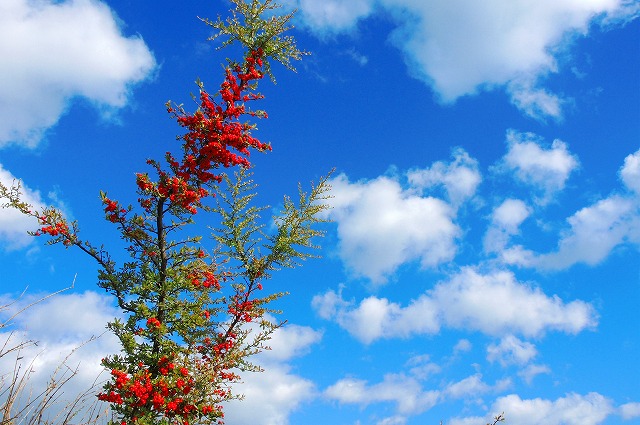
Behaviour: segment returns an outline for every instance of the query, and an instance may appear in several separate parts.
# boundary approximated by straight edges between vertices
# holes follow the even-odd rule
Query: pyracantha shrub
[[[269,321],[269,303],[284,294],[264,295],[265,282],[278,268],[294,266],[311,255],[312,239],[322,233],[314,226],[320,222],[319,213],[325,209],[328,188],[326,176],[307,193],[300,190],[298,202],[285,198],[283,209],[275,218],[275,233],[267,235],[260,221],[261,209],[252,205],[256,187],[249,174],[251,151],[267,152],[272,147],[254,137],[255,125],[251,120],[268,117],[264,111],[249,107],[264,98],[257,90],[258,82],[271,73],[270,61],[277,61],[288,67],[306,53],[298,50],[292,37],[284,35],[292,15],[279,16],[272,12],[277,6],[269,0],[233,0],[235,8],[228,20],[204,21],[218,31],[215,38],[225,37],[223,44],[240,43],[245,53],[241,61],[228,60],[220,88],[212,96],[199,81],[198,108],[190,114],[183,106],[166,103],[169,114],[185,132],[177,137],[181,144],[178,152],[167,151],[163,160],[149,159],[150,172],[136,174],[138,206],[124,205],[101,191],[105,219],[115,225],[127,247],[128,261],[117,262],[103,246],[98,247],[80,238],[77,223],[68,221],[60,210],[50,207],[37,211],[21,200],[19,185],[9,188],[0,185],[0,197],[7,199],[3,206],[15,208],[37,220],[40,228],[32,235],[49,237],[47,243],[79,248],[99,263],[98,285],[114,297],[126,320],[115,320],[107,325],[121,342],[121,352],[104,358],[101,363],[111,374],[97,398],[110,404],[116,424],[198,424],[221,423],[223,418],[222,403],[237,396],[231,390],[241,371],[258,371],[258,367],[250,363],[249,357],[266,348],[264,344],[280,324]],[[213,242],[208,250],[200,236],[188,236],[189,225],[204,214],[220,224],[212,233]],[[233,174],[223,171],[235,167]]]

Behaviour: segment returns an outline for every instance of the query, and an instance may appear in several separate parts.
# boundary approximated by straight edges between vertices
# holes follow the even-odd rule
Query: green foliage
[[[313,238],[323,236],[323,232],[314,228],[317,224],[327,221],[321,218],[322,212],[329,208],[327,202],[330,188],[328,181],[330,174],[322,178],[317,185],[312,185],[309,193],[304,192],[299,184],[298,204],[292,201],[290,197],[285,197],[282,211],[273,218],[276,229],[275,234],[269,235],[264,232],[264,226],[259,224],[260,212],[266,209],[252,206],[251,202],[256,195],[254,191],[256,186],[251,179],[247,169],[243,168],[236,172],[234,181],[227,175],[223,176],[226,189],[217,191],[218,207],[214,210],[221,215],[223,227],[213,236],[221,245],[227,247],[221,254],[237,261],[243,270],[243,274],[250,278],[269,277],[271,272],[283,267],[296,267],[301,261],[314,256],[311,251],[319,247],[312,243]]]
[[[218,31],[210,40],[214,40],[220,37],[225,38],[220,48],[239,42],[249,51],[261,49],[265,54],[264,70],[275,83],[275,78],[271,70],[270,58],[280,63],[290,70],[295,71],[292,60],[300,60],[309,53],[298,49],[294,37],[282,34],[294,27],[289,24],[296,11],[283,15],[277,15],[274,11],[282,7],[271,0],[252,0],[248,3],[243,0],[230,0],[237,6],[232,12],[232,16],[224,20],[220,16],[215,22],[205,18],[200,19]]]

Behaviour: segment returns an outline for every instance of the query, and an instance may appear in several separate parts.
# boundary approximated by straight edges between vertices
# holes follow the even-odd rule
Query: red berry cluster
[[[43,215],[38,217],[38,221],[41,227],[40,229],[32,233],[32,235],[37,236],[48,235],[55,238],[59,238],[62,242],[64,246],[69,246],[73,245],[75,239],[71,232],[67,223],[62,217],[51,216]]]
[[[233,69],[227,69],[225,78],[218,93],[222,101],[217,103],[203,88],[200,92],[200,107],[192,114],[187,113],[181,108],[168,107],[168,112],[174,116],[179,125],[188,131],[179,138],[183,141],[183,156],[178,160],[169,151],[165,155],[170,168],[169,172],[161,170],[157,162],[151,160],[147,162],[154,166],[158,173],[158,183],[152,182],[146,174],[137,174],[137,185],[143,195],[139,200],[142,207],[149,212],[154,204],[161,200],[168,200],[170,204],[195,215],[200,200],[210,194],[202,186],[212,181],[219,182],[221,177],[212,171],[220,167],[251,166],[248,157],[251,148],[261,151],[271,150],[270,145],[263,143],[251,135],[251,131],[255,126],[247,122],[240,122],[243,115],[266,117],[266,113],[247,110],[246,102],[261,99],[262,95],[253,92],[255,81],[263,78],[264,74],[260,70],[264,53],[260,48],[249,53],[243,66],[238,65]]]
[[[136,373],[130,374],[114,368],[111,372],[113,381],[108,386],[107,391],[99,394],[97,399],[131,409],[142,415],[149,412],[169,418],[176,418],[176,424],[188,425],[201,418],[220,419],[223,415],[220,406],[213,406],[209,404],[203,404],[199,407],[188,397],[194,387],[195,383],[187,368],[183,367],[179,368],[164,355],[157,363],[158,374],[154,379],[148,369],[143,368]],[[140,418],[133,413],[131,423],[135,424]]]

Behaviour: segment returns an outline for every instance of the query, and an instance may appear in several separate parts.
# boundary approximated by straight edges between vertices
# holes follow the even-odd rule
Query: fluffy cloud
[[[266,425],[286,425],[290,414],[304,402],[314,398],[316,391],[313,382],[291,373],[288,366],[281,364],[270,364],[263,373],[243,374],[243,383],[237,386],[236,390],[244,395],[244,399],[240,401],[231,401],[225,407],[225,419],[227,423]]]
[[[624,161],[624,164],[620,170],[620,177],[623,182],[628,189],[636,193],[636,194],[640,194],[640,149],[634,153],[627,156]]]
[[[16,143],[31,147],[36,146],[48,128],[55,125],[74,97],[84,97],[103,111],[126,106],[131,85],[146,79],[155,67],[153,55],[140,37],[124,37],[117,19],[107,5],[95,0],[39,1],[15,0],[4,0],[0,6],[0,56],[7,59],[0,62],[0,81],[4,82],[0,87],[0,147],[10,143]]]
[[[27,234],[27,231],[35,231],[37,228],[37,223],[30,218],[11,208],[0,208],[0,248],[8,250],[13,250],[25,247],[30,243],[32,237]],[[14,176],[0,164],[0,183],[8,188],[12,187],[15,183],[20,183],[22,194],[22,200],[38,209],[45,207],[39,192],[31,190]],[[0,198],[0,206],[7,201]]]
[[[316,331],[309,327],[290,324],[280,328],[274,332],[269,342],[271,349],[263,352],[260,357],[262,361],[275,362],[281,362],[286,361],[304,354],[308,350],[310,346],[320,341],[322,337],[322,332]]]
[[[523,341],[512,335],[507,335],[501,339],[500,344],[490,344],[487,348],[487,359],[491,362],[498,361],[501,365],[506,366],[511,364],[522,365],[526,364],[538,354],[534,344],[529,342]]]
[[[539,256],[535,261],[539,267],[547,269],[561,269],[580,262],[591,265],[595,265],[602,261],[611,251],[615,247],[627,241],[634,243],[640,243],[640,217],[637,204],[628,199],[613,196],[598,202],[592,206],[583,208],[567,220],[570,228],[562,238],[559,243],[557,252]]]
[[[334,314],[323,318],[334,320],[356,338],[366,344],[382,338],[408,337],[415,334],[434,334],[439,331],[441,324],[438,315],[438,305],[427,296],[423,296],[411,302],[409,306],[403,307],[384,298],[379,298],[372,296],[362,300],[358,306],[347,303],[338,296],[330,289],[327,293],[315,296],[312,301],[312,306],[318,311],[330,311]]]
[[[563,302],[558,296],[546,296],[540,289],[518,282],[512,273],[505,271],[496,271],[486,274],[481,274],[471,268],[465,268],[449,280],[440,283],[404,307],[385,298],[369,297],[356,304],[345,300],[333,291],[314,297],[312,305],[316,311],[325,312],[325,318],[335,321],[357,339],[367,344],[381,338],[408,337],[412,335],[436,334],[443,325],[450,328],[472,330],[491,335],[507,335],[515,333],[527,336],[538,336],[552,330],[574,334],[598,324],[593,306],[582,301]]]
[[[449,383],[444,390],[443,394],[450,398],[476,398],[490,391],[502,391],[511,385],[511,382],[508,378],[497,382],[492,386],[484,382],[481,374],[476,374],[455,382]]]
[[[422,189],[427,189],[439,186],[443,186],[446,192],[448,200],[455,206],[458,206],[468,199],[475,195],[477,187],[481,183],[482,178],[478,168],[478,162],[469,156],[467,152],[460,148],[456,148],[453,153],[453,161],[449,163],[439,161],[435,163],[430,167],[425,169],[410,171],[407,175],[410,184],[414,187]]]
[[[502,251],[508,243],[511,236],[518,234],[520,224],[530,215],[531,211],[523,201],[515,199],[508,199],[494,209],[491,219],[491,223],[485,235],[483,242],[485,252],[489,253]]]
[[[640,204],[637,194],[637,181],[640,181],[640,150],[626,157],[623,165],[619,171],[619,176],[627,191],[626,193],[615,192],[607,197],[577,211],[566,220],[567,227],[560,233],[556,250],[546,253],[537,253],[519,245],[506,248],[500,253],[504,263],[547,270],[562,270],[579,263],[594,266],[605,260],[616,247],[626,244],[640,246]],[[557,164],[551,168],[556,170],[555,183],[546,183],[558,187],[564,186],[562,182],[568,174],[571,162],[567,153],[561,151],[553,155],[548,151],[546,160],[550,164]],[[493,251],[498,251],[506,245],[508,232],[493,224],[487,233],[485,241]],[[539,175],[539,181],[546,172],[533,171],[535,167],[529,166],[530,172],[520,177],[533,183],[537,179],[532,176]],[[553,182],[553,172],[548,171],[548,181]],[[515,158],[504,162],[517,164]],[[526,157],[523,152],[513,158]],[[549,195],[553,190],[546,190]],[[518,219],[516,214],[513,219]]]
[[[29,364],[33,371],[28,383],[38,389],[44,388],[54,370],[63,363],[72,369],[78,369],[78,374],[63,387],[64,394],[56,404],[56,409],[90,388],[96,390],[102,385],[94,386],[97,378],[108,379],[99,363],[103,356],[120,351],[120,345],[115,336],[105,331],[106,323],[121,315],[119,311],[110,304],[111,298],[89,291],[82,293],[61,293],[34,305],[11,320],[12,325],[0,330],[0,349],[9,340],[9,347],[22,341],[32,340],[39,344],[25,347],[19,353],[24,368]],[[316,393],[314,383],[290,372],[289,360],[304,353],[311,345],[319,341],[323,334],[310,328],[296,325],[286,325],[277,330],[269,344],[273,350],[264,352],[256,357],[256,362],[266,368],[264,373],[245,373],[242,384],[235,389],[246,396],[243,401],[229,403],[225,411],[228,421],[236,423],[250,423],[260,425],[287,425],[289,414],[303,402],[314,397]],[[21,310],[38,299],[37,295],[17,299],[12,295],[0,295],[0,324],[4,323]],[[0,356],[0,371],[13,370],[16,355]],[[82,346],[86,341],[99,337]],[[90,394],[89,403],[95,398]]]
[[[321,36],[352,30],[356,25],[358,20],[369,15],[373,8],[373,2],[369,0],[351,0],[347,2],[340,0],[326,0],[322,1],[310,0],[285,0],[283,3],[299,10],[299,17],[302,18],[305,25],[317,34]]]
[[[539,289],[517,281],[512,273],[505,271],[498,271],[483,275],[470,268],[465,268],[450,280],[439,284],[426,294],[436,301],[440,309],[443,322],[450,327],[477,330],[490,335],[501,335],[510,331],[527,336],[538,336],[549,330],[554,330],[574,334],[596,325],[595,313],[591,305],[577,300],[566,303],[556,296],[549,297]]]
[[[433,375],[437,374],[441,372],[441,367],[435,363],[431,361],[429,355],[419,355],[411,358],[409,360],[406,364],[409,368],[411,375],[422,381],[426,380],[428,378]],[[454,348],[454,353],[458,352],[457,345]]]
[[[505,88],[515,106],[534,118],[561,117],[564,99],[541,86],[547,76],[559,72],[558,60],[574,37],[587,35],[591,24],[600,22],[610,26],[616,22],[626,22],[638,15],[638,8],[622,0],[557,1],[507,0],[493,0],[481,3],[462,0],[439,0],[426,2],[421,0],[334,0],[322,2],[299,0],[294,2],[300,9],[303,21],[317,33],[322,34],[354,29],[357,22],[377,11],[385,11],[395,16],[398,27],[391,36],[392,42],[403,51],[412,74],[431,86],[443,102],[451,102],[462,96],[500,87]]]
[[[322,333],[305,326],[293,325],[285,325],[275,331],[269,343],[271,350],[262,352],[253,359],[255,363],[263,367],[264,371],[260,373],[246,373],[242,375],[242,383],[236,386],[235,390],[244,395],[244,400],[230,402],[225,408],[225,418],[227,422],[242,424],[271,425],[284,425],[288,424],[289,415],[303,403],[316,397],[315,384],[309,380],[292,373],[288,361],[305,353],[310,346],[322,339]]]
[[[520,246],[515,246],[506,250],[503,255],[506,262],[523,266],[533,267],[545,270],[559,270],[568,268],[579,263],[584,263],[593,266],[603,261],[615,247],[627,243],[636,245],[640,244],[640,215],[639,206],[636,200],[616,195],[612,195],[580,210],[567,219],[568,227],[561,236],[556,251],[542,254],[535,253]]]
[[[22,365],[22,370],[31,370],[24,395],[31,391],[36,395],[46,387],[58,367],[57,379],[69,379],[72,370],[76,370],[77,374],[60,388],[59,398],[48,412],[53,414],[82,394],[89,390],[85,408],[95,401],[94,393],[99,389],[101,380],[107,378],[99,362],[105,355],[119,351],[120,346],[114,335],[105,332],[106,323],[119,315],[119,311],[110,304],[110,299],[91,291],[81,293],[60,293],[33,305],[21,313],[19,312],[40,298],[36,296],[27,296],[17,299],[11,295],[0,295],[0,323],[4,323],[13,316],[10,325],[0,330],[0,345],[9,342],[5,349],[24,341],[35,341],[38,345],[27,345],[18,352],[11,353],[0,357],[0,370],[6,371],[13,370],[15,361]],[[83,412],[78,412],[78,421],[82,418]],[[26,403],[24,397],[19,403]]]
[[[566,182],[570,175],[579,165],[577,158],[569,152],[565,143],[559,140],[554,140],[550,148],[545,149],[541,138],[531,133],[520,133],[510,130],[507,134],[508,151],[504,157],[502,166],[507,170],[513,172],[516,179],[539,193],[536,201],[543,205],[549,202],[556,193],[564,189]]]
[[[508,412],[507,418],[509,422],[521,425],[536,425],[540,424],[557,425],[599,425],[614,412],[611,400],[597,393],[591,393],[584,395],[571,393],[554,401],[539,398],[533,399],[523,399],[514,394],[499,398],[491,407],[490,412]],[[487,422],[490,418],[474,417],[472,418],[455,418],[450,421],[450,425],[468,425]]]
[[[383,403],[391,403],[395,405],[395,415],[384,419],[378,424],[389,423],[405,423],[408,417],[422,413],[430,409],[438,403],[448,399],[458,399],[477,398],[489,392],[501,392],[512,384],[509,379],[501,380],[492,385],[483,382],[481,374],[476,374],[455,382],[442,383],[441,389],[426,390],[418,378],[412,375],[398,374],[386,374],[381,382],[371,384],[365,380],[348,377],[341,379],[324,391],[324,397],[345,404],[355,404],[364,408],[372,404]]]
[[[398,181],[389,177],[380,177],[374,180],[351,183],[345,175],[341,175],[331,180],[333,198],[331,202],[333,208],[329,214],[338,226],[338,236],[340,240],[340,254],[346,265],[358,276],[364,276],[378,283],[382,282],[402,264],[414,260],[419,260],[423,267],[435,266],[454,257],[456,251],[455,240],[460,232],[453,220],[455,211],[450,205],[439,199],[416,195],[413,190],[404,190]]]
[[[534,75],[529,75],[519,78],[515,78],[506,85],[506,91],[510,95],[512,103],[530,117],[543,121],[548,117],[552,117],[556,119],[561,119],[563,112],[563,106],[570,101],[539,86],[538,76]]]
[[[520,376],[527,384],[531,384],[534,378],[538,375],[543,374],[547,374],[551,373],[551,369],[546,365],[530,364],[525,367],[525,368],[518,372],[518,376]]]
[[[624,404],[619,407],[619,412],[623,419],[628,420],[636,418],[640,418],[640,402],[633,402]]]
[[[381,383],[370,385],[364,380],[349,378],[342,379],[326,389],[323,394],[329,399],[338,401],[345,404],[357,404],[364,407],[370,404],[384,402],[395,403],[397,412],[402,415],[414,415],[425,411],[434,406],[440,396],[440,392],[435,390],[429,391],[424,391],[418,380],[412,377],[399,374],[387,374]]]

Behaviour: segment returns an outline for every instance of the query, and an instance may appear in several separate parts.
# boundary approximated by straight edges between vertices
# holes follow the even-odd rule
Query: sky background
[[[252,155],[260,202],[278,209],[284,194],[295,195],[298,182],[316,181],[334,167],[332,208],[320,259],[277,274],[265,289],[291,292],[277,304],[288,324],[274,335],[272,350],[256,359],[267,372],[244,377],[245,401],[227,406],[227,423],[234,425],[415,425],[419,424],[482,425],[504,410],[510,424],[640,424],[640,18],[640,2],[619,0],[287,0],[287,8],[299,8],[294,34],[301,48],[312,52],[293,73],[276,66],[277,86],[265,80],[260,85],[269,119],[260,122],[256,137],[272,143],[273,153]],[[0,11],[0,182],[22,181],[26,200],[37,206],[54,205],[79,222],[83,238],[118,250],[118,233],[102,217],[99,190],[124,203],[135,201],[134,173],[147,170],[144,161],[175,148],[179,129],[164,111],[167,99],[188,105],[198,76],[212,92],[220,85],[225,55],[206,40],[212,33],[196,16],[214,18],[230,9],[228,1],[97,1],[1,0]],[[14,304],[0,313],[2,319],[41,296],[74,284],[74,288],[36,305],[13,321],[19,336],[40,340],[39,346],[22,353],[35,364],[34,383],[44,383],[50,370],[80,342],[104,332],[104,323],[120,313],[96,285],[96,264],[80,252],[47,246],[25,235],[35,224],[8,210],[0,210],[0,304]],[[88,386],[99,372],[99,358],[118,349],[113,337],[106,335],[76,351],[72,360],[82,367],[69,392]],[[0,360],[3,372],[13,365],[13,358]]]

